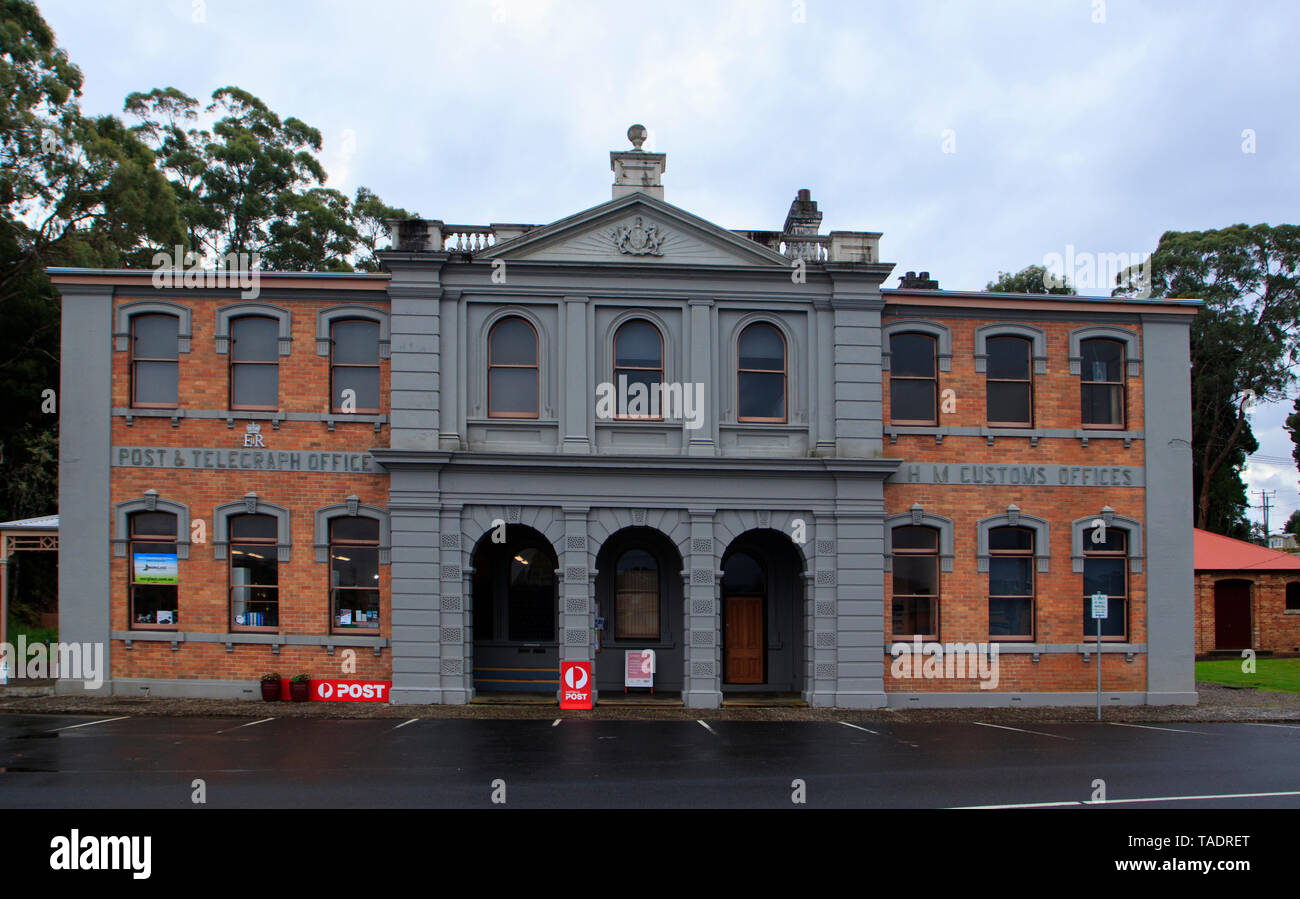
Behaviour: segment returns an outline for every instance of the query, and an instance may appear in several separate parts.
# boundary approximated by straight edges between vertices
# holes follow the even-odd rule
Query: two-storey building
[[[1196,303],[941,291],[924,273],[882,290],[893,265],[880,262],[878,232],[820,232],[821,212],[800,190],[780,231],[727,231],[663,200],[664,155],[641,150],[644,130],[632,129],[634,149],[612,152],[613,198],[548,225],[456,226],[426,219],[399,223],[381,274],[260,274],[257,288],[160,281],[151,271],[52,270],[63,297],[60,636],[106,644],[114,693],[252,696],[260,673],[305,671],[315,678],[391,679],[394,703],[463,703],[486,691],[555,690],[560,660],[592,661],[598,690],[622,692],[626,650],[656,650],[655,688],[702,708],[746,692],[797,694],[816,706],[1092,703],[1097,659],[1086,598],[1100,590],[1111,598],[1102,626],[1105,690],[1117,702],[1194,702],[1188,327]],[[896,644],[974,644],[999,667],[998,683],[901,664]]]

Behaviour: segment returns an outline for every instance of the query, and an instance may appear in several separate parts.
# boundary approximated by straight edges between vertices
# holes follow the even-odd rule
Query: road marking
[[[1277,727],[1289,729],[1300,729],[1300,725],[1277,724],[1260,722],[1242,722],[1244,723],[1259,726],[1264,726]]]
[[[697,719],[697,723],[701,725],[705,729],[715,736],[717,736],[716,732],[702,719]]]
[[[417,718],[412,718],[396,726],[392,729],[396,730],[406,726],[419,720],[421,720]]]
[[[1107,722],[1112,725],[1117,726],[1128,727],[1178,733],[1198,734],[1203,735],[1211,735],[1204,732],[1186,730],[1125,723],[1115,722]]]
[[[837,722],[844,726],[869,733],[875,735],[879,735],[878,732],[844,721]]]
[[[558,726],[561,723],[562,719],[558,718],[553,721],[553,722],[551,726],[554,727]]]
[[[120,720],[124,720],[131,716],[119,716],[111,718],[71,725],[53,729],[47,732],[56,732],[101,724]]]
[[[997,809],[1038,808],[1099,805],[1167,802],[1251,798],[1263,798],[1300,796],[1300,791],[1274,791],[1272,792],[1194,795],[1155,797],[1129,798],[1098,800],[1078,800],[1040,803],[1004,804],[977,806],[953,807],[959,809]]]
[[[1012,727],[980,722],[971,722],[980,726],[1002,729],[1024,733],[1038,735],[1067,740],[1068,741],[1073,739],[1064,736]]]
[[[219,731],[216,733],[223,733],[242,728],[260,724],[275,720],[276,719],[272,717],[242,724],[235,727]]]

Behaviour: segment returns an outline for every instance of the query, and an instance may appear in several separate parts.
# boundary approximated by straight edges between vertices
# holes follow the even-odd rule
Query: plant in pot
[[[310,677],[305,673],[300,673],[293,676],[290,681],[290,696],[293,701],[305,701],[309,700],[310,694]]]
[[[279,673],[268,673],[261,676],[261,687],[262,697],[264,701],[278,701],[281,697],[281,677]]]

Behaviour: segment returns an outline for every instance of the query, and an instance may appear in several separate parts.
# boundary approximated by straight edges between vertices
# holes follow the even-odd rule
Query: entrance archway
[[[770,692],[801,692],[805,687],[804,604],[803,558],[796,545],[782,532],[767,529],[748,531],[733,540],[723,557],[721,594],[723,693]]]
[[[1215,648],[1220,649],[1247,649],[1252,647],[1251,581],[1239,579],[1217,581],[1214,585],[1215,633]]]
[[[491,530],[478,541],[471,558],[473,571],[471,626],[473,637],[473,679],[476,692],[534,692],[554,694],[558,689],[558,662],[556,570],[558,566],[556,553],[547,538],[533,528],[520,525],[507,525],[504,542],[494,542]]]
[[[665,534],[651,527],[627,527],[609,536],[603,543],[597,556],[596,600],[602,627],[598,632],[599,643],[595,656],[595,674],[600,691],[623,692],[627,651],[651,649],[655,652],[655,694],[679,692],[683,689],[684,656],[682,560],[677,548]]]

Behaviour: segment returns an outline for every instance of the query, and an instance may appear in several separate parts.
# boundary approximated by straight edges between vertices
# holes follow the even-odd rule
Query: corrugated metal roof
[[[1194,528],[1194,566],[1196,570],[1234,571],[1243,570],[1287,570],[1300,571],[1300,557],[1262,547],[1255,544]]]
[[[52,515],[4,522],[0,522],[0,527],[7,530],[30,529],[52,529],[57,530],[59,526],[59,515]]]

